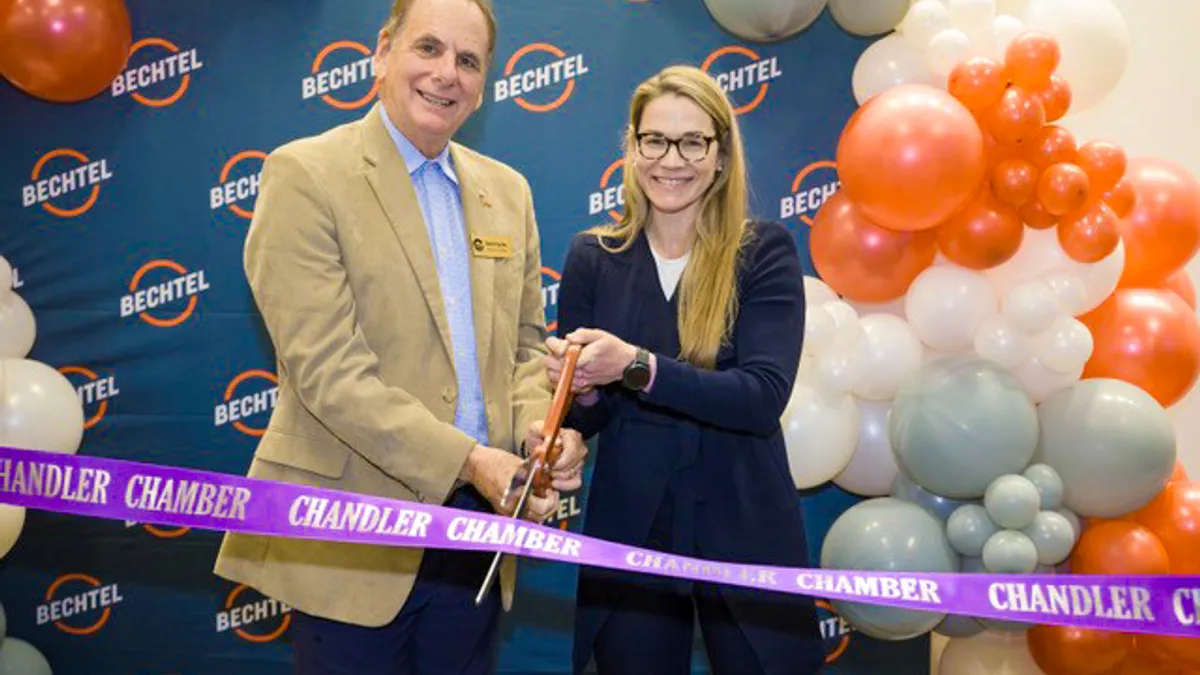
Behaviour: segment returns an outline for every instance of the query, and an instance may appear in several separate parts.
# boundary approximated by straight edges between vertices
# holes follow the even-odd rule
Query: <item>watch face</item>
[[[631,368],[624,374],[624,381],[627,386],[636,389],[640,389],[648,383],[650,374],[648,368],[640,365]]]

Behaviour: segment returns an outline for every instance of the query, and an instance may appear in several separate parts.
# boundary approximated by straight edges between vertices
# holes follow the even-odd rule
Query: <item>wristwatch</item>
[[[651,374],[649,360],[649,351],[641,347],[637,348],[634,360],[624,369],[622,381],[623,386],[632,390],[639,391],[649,384]]]

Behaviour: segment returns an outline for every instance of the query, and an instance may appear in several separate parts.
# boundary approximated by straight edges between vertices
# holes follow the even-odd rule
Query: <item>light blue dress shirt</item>
[[[434,160],[427,159],[393,124],[385,112],[380,110],[383,121],[402,157],[420,203],[434,256],[446,314],[450,329],[458,391],[455,426],[484,446],[488,444],[488,425],[477,356],[468,247],[464,213],[457,179],[448,145]]]

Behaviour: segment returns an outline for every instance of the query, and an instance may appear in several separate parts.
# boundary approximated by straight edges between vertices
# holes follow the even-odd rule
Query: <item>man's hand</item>
[[[509,495],[509,503],[503,503],[505,494],[518,471],[522,469],[523,461],[517,456],[496,448],[476,444],[469,454],[459,478],[472,484],[491,504],[499,515],[510,515],[519,498],[518,494]],[[543,522],[557,511],[559,504],[559,496],[556,490],[551,490],[544,498],[531,493],[526,503],[523,518],[538,523]]]
[[[552,486],[556,491],[569,492],[577,490],[582,486],[582,473],[587,453],[587,449],[579,432],[571,429],[561,429],[556,441],[561,450],[556,463],[550,467],[550,475],[552,479]],[[547,450],[543,446],[545,439],[542,433],[543,422],[539,420],[532,423],[528,431],[525,448],[530,455]]]

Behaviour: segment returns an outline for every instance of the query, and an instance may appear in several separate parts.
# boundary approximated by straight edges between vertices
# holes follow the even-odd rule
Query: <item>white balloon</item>
[[[1033,355],[1047,370],[1060,374],[1080,373],[1094,350],[1094,339],[1086,325],[1074,318],[1060,315],[1053,323],[1049,329],[1035,337]]]
[[[1023,22],[1028,10],[1031,0],[996,0],[996,11],[998,16],[1011,16]]]
[[[1081,278],[1067,272],[1056,271],[1044,275],[1041,280],[1052,290],[1059,304],[1069,316],[1078,316],[1088,304],[1087,291]]]
[[[837,331],[835,341],[840,344],[856,342],[860,334],[860,322],[858,312],[847,302],[840,300],[825,303],[824,308],[834,319]]]
[[[856,447],[848,464],[833,480],[835,484],[850,493],[868,497],[885,496],[889,494],[894,480],[899,471],[889,440],[888,431],[888,418],[892,405],[891,401],[873,401],[859,400],[856,402],[859,412],[859,427]]]
[[[760,42],[773,42],[786,39],[806,28],[816,20],[825,7],[827,0],[705,0],[705,4],[713,18],[721,27],[743,39]]]
[[[852,392],[861,398],[869,400],[885,400],[893,398],[901,386],[913,377],[922,364],[923,346],[905,320],[888,314],[873,314],[862,317],[860,321],[864,336],[858,343],[857,360],[858,377]]]
[[[885,33],[893,29],[901,22],[909,7],[909,0],[829,0],[829,10],[833,19],[846,31],[856,35],[867,36]]]
[[[853,391],[861,376],[861,366],[858,354],[858,340],[851,342],[837,343],[816,358],[815,369],[815,384],[818,390],[828,395],[845,395]]]
[[[22,358],[28,355],[36,340],[36,322],[31,309],[19,294],[10,291],[0,294],[0,358]]]
[[[990,57],[1002,62],[1009,44],[1026,29],[1021,20],[1013,16],[1001,14],[994,19],[992,25],[992,34],[994,45],[994,49]]]
[[[979,273],[959,266],[943,265],[927,268],[914,280],[905,296],[905,315],[912,330],[925,345],[935,350],[951,352],[967,348],[973,344],[975,335],[983,322],[998,311],[998,301],[987,279]]]
[[[905,297],[902,296],[893,300],[880,303],[871,303],[854,301],[850,303],[859,316],[881,313],[894,315],[902,319],[906,317],[905,306]]]
[[[858,431],[858,409],[850,396],[826,396],[804,383],[797,383],[781,420],[791,477],[799,490],[818,486],[831,480],[841,472],[849,462],[856,446]]]
[[[1056,295],[1047,284],[1039,280],[1031,280],[1018,283],[1002,301],[1002,313],[1014,328],[1032,334],[1041,332],[1049,328],[1055,319],[1065,312],[1059,304]]]
[[[1070,258],[1063,250],[1058,242],[1055,228],[1040,230],[1026,228],[1021,245],[1016,254],[1006,262],[983,272],[995,286],[998,296],[1004,298],[1018,283],[1039,278],[1051,273],[1060,272],[1074,275],[1081,280],[1086,291],[1086,303],[1074,316],[1091,311],[1110,295],[1116,287],[1125,264],[1124,243],[1119,241],[1117,248],[1107,257],[1096,263],[1081,263]]]
[[[927,65],[924,53],[910,41],[893,32],[870,45],[859,57],[852,74],[852,88],[856,100],[860,105],[864,104],[872,97],[892,87],[909,84],[918,84],[937,86],[939,82]]]
[[[996,15],[996,5],[995,0],[950,0],[947,4],[951,25],[957,28],[973,38],[979,35],[990,34],[993,21]]]
[[[43,654],[35,647],[27,641],[13,637],[6,637],[0,645],[0,673],[16,675],[52,675],[52,668]]]
[[[1014,376],[1019,380],[1030,399],[1036,404],[1040,403],[1053,394],[1079,381],[1083,370],[1083,365],[1074,371],[1065,373],[1050,370],[1036,358],[1031,358],[1013,371]]]
[[[938,79],[939,86],[944,85],[954,67],[971,56],[972,52],[972,41],[966,33],[956,28],[949,28],[939,32],[931,38],[926,49],[926,56],[928,65],[931,71]]]
[[[804,332],[802,350],[805,354],[819,354],[833,343],[838,329],[833,315],[822,305],[808,305],[806,308]]]
[[[24,526],[26,513],[25,507],[6,504],[0,504],[0,559],[8,554],[19,538]]]
[[[838,300],[839,296],[824,282],[818,278],[805,275],[803,280],[806,306],[821,305],[830,301]]]
[[[0,445],[19,448],[72,454],[76,453],[82,440],[84,419],[83,407],[74,388],[66,377],[53,368],[37,361],[25,359],[2,359],[0,363],[0,383],[4,387],[0,399]]]
[[[898,30],[907,39],[920,49],[925,49],[931,39],[939,32],[951,26],[948,8],[944,3],[937,0],[917,0],[910,8]]]
[[[1024,23],[1027,28],[1043,31],[1053,36],[1059,43],[1062,56],[1056,73],[1068,83],[1072,92],[1071,113],[1077,113],[1092,107],[1101,101],[1115,88],[1125,71],[1130,47],[1130,42],[1126,24],[1119,10],[1110,0],[1031,0]]]
[[[13,276],[12,268],[9,262],[4,258],[0,256],[0,296],[12,290]]]
[[[1013,327],[1004,316],[998,314],[987,319],[980,327],[975,336],[974,343],[974,352],[982,358],[992,361],[1004,368],[1011,370],[1026,362],[1030,357],[1032,347],[1029,336]]]

